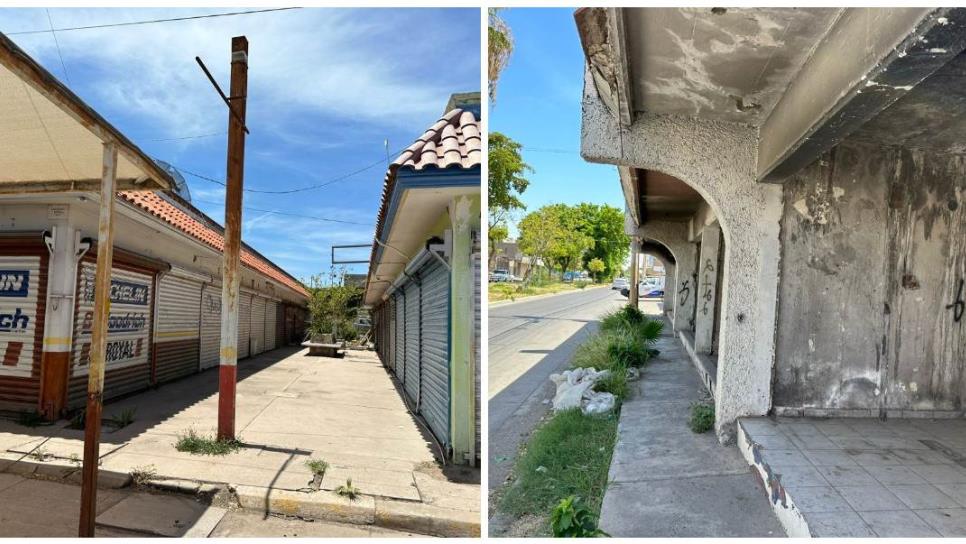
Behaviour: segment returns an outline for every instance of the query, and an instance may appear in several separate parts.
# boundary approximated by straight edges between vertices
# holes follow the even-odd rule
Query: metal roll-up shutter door
[[[278,303],[273,300],[269,300],[265,305],[265,351],[279,347],[275,340],[278,338]]]
[[[395,373],[394,360],[396,347],[395,328],[395,296],[390,296],[386,302],[387,332],[388,343],[387,341],[387,351],[384,359],[384,363],[388,369]]]
[[[412,406],[417,406],[419,390],[420,362],[420,289],[418,282],[411,281],[406,285],[405,298],[405,307],[406,321],[405,328],[406,334],[404,388],[411,401]]]
[[[278,324],[277,319],[277,303],[273,301],[266,301],[265,322],[265,351],[276,349],[277,328]]]
[[[0,410],[24,410],[37,409],[40,393],[40,374],[43,337],[43,314],[45,309],[46,295],[47,258],[41,255],[27,256],[16,256],[8,255],[0,257],[0,313],[5,321],[0,331]]]
[[[481,280],[481,256],[477,242],[474,248],[475,252],[472,256],[472,263],[474,271],[474,287],[474,344],[473,348],[475,380],[475,398],[476,444],[475,452],[477,456],[481,456],[481,368],[482,364],[481,353]]]
[[[111,302],[109,318],[103,396],[107,399],[146,388],[150,385],[150,345],[154,298],[152,274],[137,272],[115,266],[111,274]],[[86,405],[87,384],[94,308],[95,263],[85,262],[79,267],[71,377],[68,394],[68,409]]]
[[[419,271],[421,282],[421,384],[419,413],[424,417],[435,436],[445,446],[450,445],[449,424],[450,400],[449,345],[449,271],[433,259]]]
[[[395,296],[396,330],[396,352],[394,358],[394,372],[401,381],[404,377],[405,367],[406,344],[405,327],[405,293],[397,291]]]
[[[266,299],[256,296],[252,300],[251,323],[251,345],[252,355],[256,355],[265,351],[265,332],[266,310]]]
[[[202,370],[220,365],[220,347],[222,290],[221,286],[207,285],[203,289],[201,305],[201,333],[200,366]]]
[[[202,286],[201,282],[170,273],[161,277],[158,283],[157,310],[157,322],[155,326],[155,382],[162,383],[197,372],[199,365],[200,310]]]
[[[242,359],[250,356],[250,341],[251,319],[252,295],[240,292],[239,299],[238,331],[237,346],[238,353],[236,359]]]

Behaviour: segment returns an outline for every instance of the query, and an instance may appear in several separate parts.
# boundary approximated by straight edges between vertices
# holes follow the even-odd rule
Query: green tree
[[[345,271],[332,269],[328,274],[315,274],[307,283],[310,296],[308,305],[310,316],[310,321],[307,328],[308,332],[314,336],[321,334],[335,333],[337,338],[351,340],[355,338],[356,332],[352,322],[363,301],[364,290],[359,286],[344,285],[342,281]]]
[[[559,268],[562,274],[570,269],[572,264],[579,261],[584,253],[595,244],[593,239],[578,230],[580,219],[574,209],[564,204],[547,205],[527,214],[521,221],[518,227],[520,234],[518,242],[521,251],[530,256],[539,260],[548,268]]]
[[[533,170],[523,160],[520,153],[522,146],[500,132],[490,132],[488,136],[488,207],[489,229],[506,222],[511,211],[526,208],[519,196],[528,188],[529,181],[523,175]]]
[[[500,223],[489,227],[488,232],[489,254],[489,266],[492,270],[498,252],[497,245],[507,239],[509,233],[506,224]]]
[[[583,265],[586,269],[590,261],[596,258],[604,262],[605,268],[601,274],[601,278],[611,278],[620,273],[622,266],[630,251],[630,237],[624,233],[624,213],[619,208],[605,204],[601,205],[589,203],[582,203],[576,206],[576,214],[581,220],[579,230],[595,240],[595,244],[583,256]]]
[[[504,20],[500,17],[499,12],[502,8],[492,8],[488,9],[488,93],[491,103],[495,102],[496,92],[496,86],[501,73],[508,63],[514,46],[510,29]]]
[[[596,257],[587,262],[587,269],[591,274],[595,281],[599,281],[603,272],[606,270],[606,264],[599,258]]]

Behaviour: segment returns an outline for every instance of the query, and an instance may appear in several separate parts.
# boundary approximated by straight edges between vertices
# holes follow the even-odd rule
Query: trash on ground
[[[584,414],[599,414],[614,409],[615,399],[611,393],[593,391],[593,384],[609,376],[610,372],[606,370],[597,371],[593,368],[577,368],[558,374],[551,374],[550,379],[556,386],[556,393],[552,403],[555,412],[576,408],[580,408]]]

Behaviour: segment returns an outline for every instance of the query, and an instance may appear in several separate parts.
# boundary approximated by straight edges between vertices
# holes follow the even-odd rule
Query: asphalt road
[[[550,407],[544,401],[552,398],[554,391],[549,375],[566,367],[576,349],[590,333],[597,329],[597,319],[606,312],[618,309],[628,300],[618,292],[605,287],[577,291],[489,308],[488,365],[489,468],[488,477],[491,494],[503,485],[512,466],[519,447]]]

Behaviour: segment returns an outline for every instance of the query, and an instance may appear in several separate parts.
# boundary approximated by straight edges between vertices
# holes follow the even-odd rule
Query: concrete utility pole
[[[628,304],[634,308],[638,308],[638,299],[639,295],[638,288],[639,278],[640,244],[640,240],[636,235],[631,238],[631,245],[630,281],[628,299]]]
[[[88,369],[89,373],[87,402],[85,417],[85,432],[79,528],[79,537],[94,537],[98,467],[103,393],[110,300],[114,226],[113,222],[118,153],[114,142],[105,142],[103,148],[102,179],[100,195],[97,255],[94,298],[94,316]]]
[[[245,138],[245,123],[247,92],[248,42],[243,35],[232,39],[231,71],[227,164],[227,185],[225,215],[221,343],[220,351],[218,433],[218,440],[233,440],[235,436],[235,408],[237,373],[237,345],[239,314],[239,277]]]

